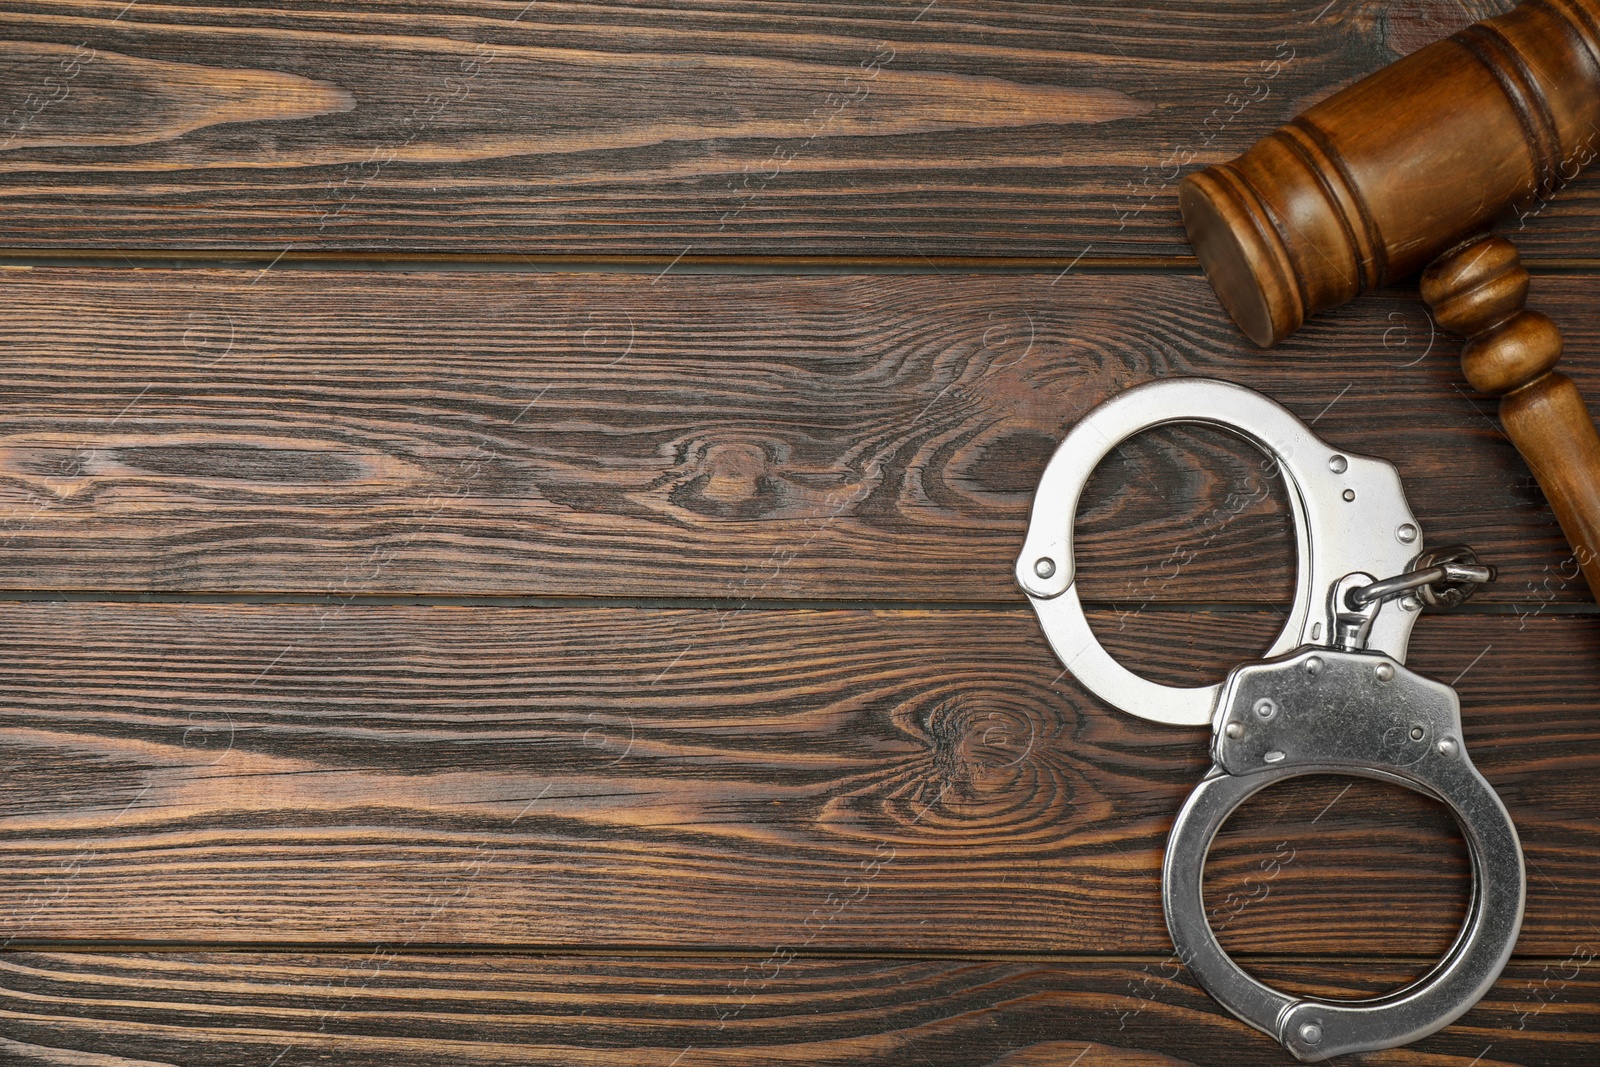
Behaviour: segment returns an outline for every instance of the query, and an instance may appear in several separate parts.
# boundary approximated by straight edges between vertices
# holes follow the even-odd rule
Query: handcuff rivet
[[[1313,1045],[1318,1044],[1322,1037],[1322,1030],[1316,1023],[1304,1023],[1299,1030],[1299,1036],[1305,1043]]]
[[[1043,579],[1048,579],[1055,573],[1056,567],[1054,560],[1048,557],[1042,557],[1035,562],[1033,569],[1036,575]]]
[[[1453,738],[1447,738],[1441,740],[1438,745],[1438,751],[1443,755],[1449,757],[1454,757],[1458,751],[1458,742]]]
[[[1279,750],[1267,751],[1263,757],[1266,763],[1273,764],[1280,762],[1286,758],[1286,754]]]
[[[1226,736],[1231,739],[1237,739],[1243,736],[1245,729],[1242,723],[1236,721],[1228,723],[1225,729]]]
[[[1348,463],[1346,457],[1335,454],[1329,460],[1328,465],[1330,470],[1336,474],[1343,474],[1348,468]]]
[[[1384,682],[1390,681],[1394,675],[1394,669],[1391,664],[1384,662],[1376,665],[1374,672],[1378,680]]]
[[[1411,729],[1411,740],[1416,741],[1421,741],[1423,734],[1428,732],[1419,726],[1413,726]]]
[[[1347,502],[1355,501],[1356,495],[1355,490],[1347,488],[1342,492],[1342,498]]]
[[[1418,536],[1418,530],[1416,526],[1410,523],[1404,523],[1397,528],[1396,535],[1398,540],[1404,544],[1411,544],[1415,542]]]
[[[1420,610],[1422,606],[1421,602],[1417,597],[1408,595],[1401,599],[1400,605],[1403,610],[1410,612],[1415,612]]]
[[[1263,720],[1270,720],[1276,713],[1278,709],[1276,704],[1269,698],[1263,697],[1256,702],[1254,706],[1254,710],[1257,716]]]
[[[1304,671],[1309,675],[1314,676],[1318,675],[1322,671],[1324,664],[1320,657],[1312,656],[1305,660],[1303,667]]]

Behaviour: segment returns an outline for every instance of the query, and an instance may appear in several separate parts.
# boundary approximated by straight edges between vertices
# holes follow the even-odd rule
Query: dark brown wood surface
[[[1275,1067],[1288,1059],[1274,1044],[1250,1039],[1170,962],[1090,958],[1000,961],[730,957],[435,955],[387,947],[354,954],[13,953],[0,960],[0,1014],[7,1022],[0,1053],[14,1067],[145,1067],[149,1065],[310,1067],[331,1062],[361,1067],[429,1067],[438,1063],[701,1067],[756,1063],[791,1065],[917,1064],[1040,1067],[1100,1063],[1147,1067]],[[1518,962],[1467,1020],[1418,1044],[1368,1062],[1416,1067],[1536,1063],[1548,1067],[1588,1067],[1599,1033],[1583,1007],[1600,995],[1593,971],[1581,956]],[[1295,986],[1327,995],[1366,995],[1401,976],[1387,960],[1291,964]],[[65,1051],[62,1046],[96,1049],[92,1056]]]
[[[1177,180],[1196,164],[1232,156],[1327,92],[1509,3],[1504,0],[1279,3],[1274,0],[1175,3],[857,2],[619,5],[458,0],[409,8],[321,2],[255,7],[85,1],[7,4],[0,13],[8,75],[0,89],[0,246],[30,249],[248,249],[267,254],[330,249],[526,254],[993,256],[1187,256],[1176,208]],[[1596,257],[1600,193],[1592,183],[1528,212],[1529,256]]]
[[[542,274],[39,270],[0,272],[0,315],[10,326],[0,357],[0,585],[17,589],[570,596],[1022,602],[1009,576],[1038,474],[1073,419],[1124,388],[1158,375],[1217,375],[1252,386],[1289,405],[1333,443],[1396,462],[1430,543],[1470,542],[1503,571],[1482,600],[1525,612],[1586,597],[1549,509],[1484,401],[1458,383],[1452,344],[1411,295],[1396,293],[1343,308],[1265,357],[1227,325],[1202,278],[1087,275],[762,277]],[[1180,429],[1149,434],[1107,462],[1081,510],[1084,594],[1100,601],[1287,602],[1294,554],[1280,489],[1254,450],[1222,434]],[[1539,301],[1568,326],[1578,384],[1600,394],[1600,366],[1580,354],[1600,346],[1593,275],[1539,279]]]
[[[1512,811],[1529,857],[1529,912],[1515,960],[1483,1004],[1429,1040],[1358,1063],[1592,1065],[1600,1054],[1600,620],[1538,488],[1411,288],[1386,291],[1319,318],[1268,356],[1237,334],[1188,257],[1174,203],[1182,172],[1236,152],[1321,94],[1504,5],[1496,0],[1197,4],[296,4],[267,7],[31,1],[0,6],[0,1012],[0,1064],[22,1067],[444,1067],[457,1064],[1279,1064],[1286,1054],[1206,998],[1173,959],[1159,905],[1159,862],[1174,811],[1205,768],[1205,732],[1148,725],[1099,703],[1062,670],[1010,576],[1035,482],[1057,440],[1093,404],[1153,376],[1213,374],[1268,392],[1341,447],[1394,461],[1430,544],[1473,543],[1502,575],[1463,611],[1421,619],[1409,662],[1460,690],[1469,751]],[[1264,979],[1307,992],[1367,996],[1420,975],[1453,938],[1471,886],[1463,843],[1443,808],[1378,783],[1314,777],[1266,792],[1223,829],[1208,865],[1207,907],[1225,945]],[[1293,584],[1286,501],[1249,448],[1219,433],[1173,427],[1118,448],[1094,478],[1078,518],[1083,588],[1106,646],[1158,680],[1209,682],[1269,644]],[[1600,396],[1600,190],[1591,182],[1507,221],[1534,275],[1532,302],[1561,323],[1571,377]]]
[[[0,686],[11,765],[0,827],[0,907],[15,938],[193,940],[382,941],[755,947],[799,941],[825,949],[1007,951],[1165,951],[1156,875],[1171,814],[1206,768],[1205,731],[1158,727],[1108,709],[1063,678],[1028,612],[443,608],[318,605],[114,605],[29,603],[8,608],[8,672]],[[1600,803],[1588,789],[1600,755],[1549,740],[1587,729],[1591,712],[1568,695],[1600,683],[1600,618],[1495,614],[1425,620],[1413,659],[1418,669],[1460,682],[1468,743],[1515,815],[1536,878],[1521,943],[1529,954],[1560,954],[1591,935],[1600,906],[1585,888],[1600,879]],[[1250,901],[1226,926],[1238,950],[1340,954],[1350,929],[1329,879],[1384,905],[1361,917],[1389,951],[1419,955],[1447,948],[1464,902],[1464,856],[1444,810],[1396,788],[1327,779],[1267,793],[1225,833],[1210,867],[1214,910]],[[1273,614],[1150,612],[1096,616],[1110,646],[1157,677],[1182,685],[1212,678],[1271,639]],[[1263,892],[1261,856],[1286,855]]]

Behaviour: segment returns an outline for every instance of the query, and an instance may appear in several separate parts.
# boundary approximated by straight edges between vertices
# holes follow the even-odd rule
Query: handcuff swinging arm
[[[1282,630],[1266,655],[1274,656],[1306,644],[1326,643],[1321,593],[1345,573],[1366,572],[1381,577],[1401,572],[1422,546],[1418,523],[1406,505],[1397,470],[1385,461],[1332,449],[1290,412],[1256,392],[1230,383],[1198,377],[1155,381],[1127,391],[1101,405],[1074,426],[1051,459],[1039,485],[1024,546],[1016,566],[1016,580],[1031,597],[1045,633],[1062,662],[1080,682],[1103,699],[1131,715],[1174,725],[1202,726],[1210,722],[1221,686],[1175,687],[1152,682],[1125,669],[1102,648],[1089,625],[1075,582],[1073,522],[1089,474],[1116,445],[1142,431],[1174,423],[1205,424],[1237,435],[1261,450],[1285,482],[1299,561],[1294,601]],[[1376,621],[1368,645],[1403,662],[1416,611],[1399,609],[1382,613]]]

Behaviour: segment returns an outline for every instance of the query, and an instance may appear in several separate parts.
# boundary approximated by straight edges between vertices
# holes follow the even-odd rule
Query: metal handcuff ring
[[[1460,599],[1493,574],[1468,553],[1423,556],[1421,533],[1392,464],[1331,448],[1288,410],[1254,391],[1214,379],[1180,378],[1147,383],[1114,397],[1081,419],[1059,446],[1040,481],[1016,575],[1062,663],[1088,690],[1127,713],[1168,725],[1211,725],[1213,766],[1182,806],[1170,835],[1162,875],[1166,922],[1180,959],[1213,998],[1303,1061],[1389,1048],[1432,1034],[1471,1008],[1492,986],[1511,955],[1524,913],[1525,875],[1519,838],[1503,803],[1469,760],[1463,744],[1458,698],[1452,689],[1403,667],[1410,631],[1425,601]],[[1203,866],[1215,835],[1231,814],[1253,794],[1284,779],[1311,774],[1351,775],[1389,781],[1432,797],[1451,808],[1473,858],[1474,891],[1466,922],[1451,948],[1429,973],[1406,987],[1365,1001],[1293,997],[1258,982],[1227,956],[1207,922],[1202,894]],[[1238,666],[1220,685],[1186,688],[1161,685],[1135,675],[1112,659],[1093,635],[1075,586],[1072,535],[1079,498],[1092,470],[1115,446],[1138,432],[1172,423],[1205,424],[1237,434],[1261,450],[1286,484],[1299,559],[1294,605],[1279,636],[1262,660]]]

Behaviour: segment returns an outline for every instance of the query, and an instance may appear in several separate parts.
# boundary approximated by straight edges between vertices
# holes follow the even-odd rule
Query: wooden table
[[[1503,575],[1464,611],[1422,619],[1410,662],[1460,689],[1470,751],[1515,815],[1529,859],[1529,910],[1516,958],[1484,1003],[1438,1035],[1365,1064],[1600,1063],[1600,621],[1537,489],[1410,288],[1364,298],[1262,354],[1232,329],[1188,255],[1174,209],[1177,176],[1235,152],[1324,92],[1502,5],[1494,2],[886,2],[599,4],[512,0],[261,5],[29,0],[1,6],[0,270],[0,759],[0,1064],[62,1067],[573,1064],[1283,1064],[1286,1054],[1211,1003],[1170,955],[1157,886],[1173,811],[1206,767],[1204,731],[1151,726],[1098,703],[1062,672],[1010,576],[1034,484],[1055,442],[1090,405],[1152,376],[1210,374],[1265,390],[1341,446],[1396,462],[1430,543],[1471,542]],[[1464,847],[1442,808],[1393,787],[1319,778],[1265,793],[1224,830],[1207,870],[1212,920],[1230,951],[1271,982],[1342,996],[1381,991],[1423,971],[1454,936],[1469,886]],[[1212,680],[1271,641],[1294,571],[1282,491],[1250,450],[1210,431],[1165,430],[1121,447],[1097,474],[1080,515],[1082,586],[1109,647],[1161,681]],[[1600,180],[1510,221],[1587,396],[1600,396]]]

